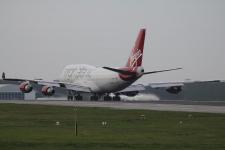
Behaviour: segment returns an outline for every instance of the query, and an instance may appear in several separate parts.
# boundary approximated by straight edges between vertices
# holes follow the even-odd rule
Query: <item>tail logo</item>
[[[137,67],[138,65],[138,60],[142,55],[142,54],[141,50],[137,49],[136,53],[135,53],[130,57],[130,61],[129,66],[132,67]]]

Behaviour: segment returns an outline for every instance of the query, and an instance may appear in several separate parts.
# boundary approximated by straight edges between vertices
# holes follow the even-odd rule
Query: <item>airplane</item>
[[[145,75],[181,69],[181,68],[168,69],[155,71],[145,72],[142,63],[146,29],[142,28],[139,32],[135,44],[127,61],[125,66],[117,68],[107,67],[97,67],[85,64],[74,64],[66,66],[63,70],[61,76],[58,80],[47,81],[40,79],[31,80],[27,79],[22,79],[6,78],[4,71],[2,77],[1,84],[18,84],[20,89],[23,93],[27,93],[31,92],[34,88],[38,89],[37,86],[41,86],[41,92],[46,96],[51,96],[55,94],[55,89],[59,88],[64,89],[68,92],[67,96],[68,100],[83,100],[83,96],[80,95],[83,93],[91,93],[90,99],[97,101],[102,97],[106,100],[111,100],[120,101],[120,94],[130,95],[128,94],[136,91],[129,90],[130,85],[140,78]],[[115,93],[113,97],[109,96],[111,93]]]

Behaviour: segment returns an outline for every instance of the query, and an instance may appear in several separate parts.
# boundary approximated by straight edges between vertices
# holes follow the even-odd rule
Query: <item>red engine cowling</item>
[[[30,83],[26,81],[27,82],[22,82],[19,86],[21,92],[26,93],[27,93],[31,92],[33,88],[31,84]]]
[[[55,92],[54,88],[50,86],[46,86],[48,85],[42,87],[42,93],[46,96],[52,96]]]

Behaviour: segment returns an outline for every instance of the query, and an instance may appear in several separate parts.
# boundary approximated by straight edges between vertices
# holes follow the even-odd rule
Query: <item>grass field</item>
[[[75,111],[74,107],[47,106],[35,105],[1,104],[0,105],[0,150],[26,150],[30,149],[35,150],[87,150],[92,149],[96,150],[105,149],[109,150],[114,149],[128,150],[133,149],[138,150],[142,149],[163,150],[161,149],[172,150],[176,149],[183,150],[192,150],[196,149],[207,150],[225,150],[225,114],[190,113],[182,112],[164,112],[156,111],[134,110],[119,110],[103,108],[77,108],[78,124],[78,136],[75,136],[74,123],[75,125]],[[107,125],[103,126],[102,122],[107,121]],[[141,118],[140,115],[145,115],[145,119]],[[61,125],[55,125],[58,120]]]

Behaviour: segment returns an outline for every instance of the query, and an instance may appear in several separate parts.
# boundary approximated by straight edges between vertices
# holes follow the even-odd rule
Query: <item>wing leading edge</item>
[[[84,92],[88,93],[91,92],[91,89],[88,87],[78,85],[70,83],[63,82],[57,81],[52,81],[36,80],[19,79],[11,78],[5,78],[4,76],[4,78],[0,80],[0,84],[14,84],[19,85],[24,82],[28,82],[35,87],[36,85],[43,86],[49,86],[54,88],[54,87],[66,89],[72,91],[80,92]]]

